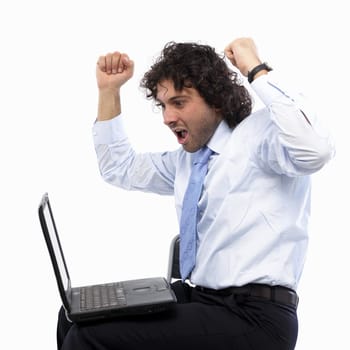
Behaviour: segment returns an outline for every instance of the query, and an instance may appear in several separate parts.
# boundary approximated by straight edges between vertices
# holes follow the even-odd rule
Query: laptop
[[[148,314],[156,312],[160,312],[168,310],[176,303],[176,299],[175,295],[166,279],[162,277],[157,277],[132,280],[122,281],[77,287],[72,287],[67,265],[64,256],[48,195],[46,192],[42,198],[38,210],[41,227],[44,235],[56,278],[60,296],[68,320],[76,323],[88,321],[93,321],[121,316]]]

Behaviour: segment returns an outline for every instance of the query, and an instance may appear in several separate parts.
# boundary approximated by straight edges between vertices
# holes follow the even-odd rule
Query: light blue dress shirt
[[[196,285],[217,289],[254,283],[285,286],[296,290],[302,272],[308,245],[308,234],[307,230],[310,211],[310,175],[323,167],[333,157],[334,149],[327,132],[319,128],[313,112],[308,108],[302,95],[292,93],[280,87],[268,74],[256,79],[251,85],[266,107],[253,113],[232,130],[223,120],[207,145],[216,153],[211,157],[202,195],[199,204],[198,243],[196,265],[191,275],[191,282]],[[174,195],[177,214],[180,221],[182,202],[190,174],[192,154],[180,149],[169,152],[136,154],[130,144],[123,127],[123,115],[108,121],[96,122],[93,127],[94,142],[101,174],[105,181],[128,190],[137,190],[165,195]]]

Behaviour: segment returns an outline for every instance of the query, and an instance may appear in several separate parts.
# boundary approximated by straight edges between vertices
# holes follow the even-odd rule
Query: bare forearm
[[[121,113],[121,107],[120,94],[119,90],[113,92],[109,91],[108,92],[104,91],[100,91],[99,94],[98,107],[98,111],[97,120],[100,121],[104,121],[109,120],[117,116]]]

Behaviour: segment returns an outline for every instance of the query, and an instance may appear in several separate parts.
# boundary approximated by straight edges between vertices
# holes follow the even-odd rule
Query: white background
[[[0,4],[0,111],[1,125],[0,149],[1,155],[0,196],[1,342],[1,349],[55,349],[56,316],[60,303],[51,265],[39,224],[37,210],[42,194],[48,191],[74,285],[166,274],[170,239],[177,233],[177,222],[172,198],[128,192],[109,186],[100,179],[92,143],[91,127],[96,115],[97,90],[95,80],[95,64],[99,55],[115,50],[126,51],[136,64],[135,75],[123,91],[123,111],[128,115],[127,128],[134,146],[140,151],[173,149],[178,145],[162,122],[161,114],[155,112],[138,87],[139,80],[167,41],[198,41],[212,45],[220,52],[232,40],[240,36],[252,36],[256,41],[261,57],[299,87],[314,100],[321,118],[331,131],[337,147],[336,158],[314,176],[312,213],[309,254],[298,292],[301,298],[299,310],[300,328],[297,350],[322,349],[349,349],[348,327],[349,301],[348,205],[349,189],[345,154],[348,150],[349,100],[347,87],[349,79],[349,22],[346,1],[269,0],[261,1],[137,1],[11,0]]]

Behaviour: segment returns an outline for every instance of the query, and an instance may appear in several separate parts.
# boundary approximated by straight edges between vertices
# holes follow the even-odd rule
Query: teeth
[[[173,130],[179,137],[183,138],[185,137],[187,132],[185,131],[187,130],[181,129],[173,129]]]

